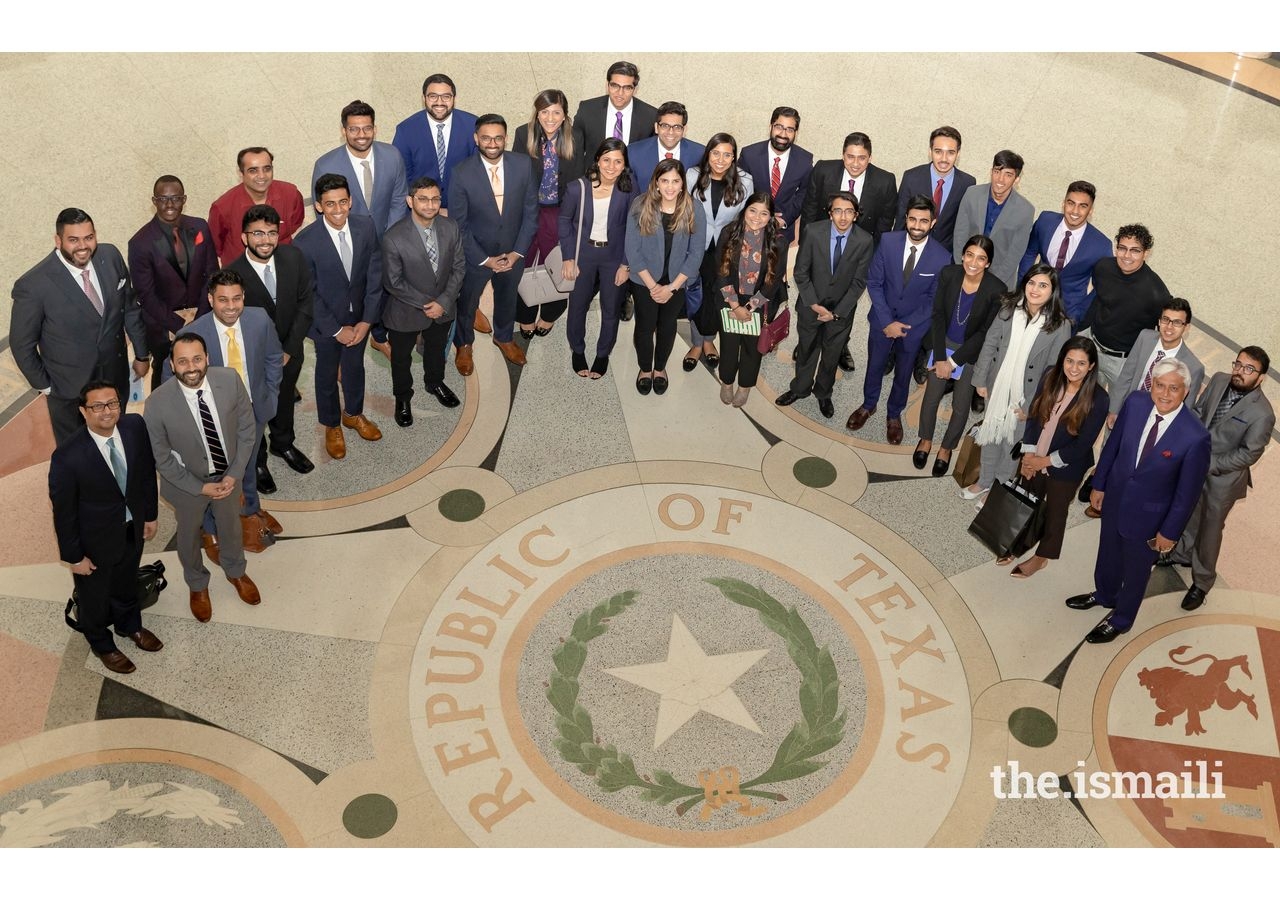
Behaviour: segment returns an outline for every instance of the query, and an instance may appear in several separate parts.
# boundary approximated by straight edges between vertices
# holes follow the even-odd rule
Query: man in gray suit
[[[1016,286],[1018,266],[1029,239],[1035,212],[1031,203],[1016,191],[1025,162],[1019,154],[1007,149],[994,154],[990,183],[974,185],[965,191],[957,214],[953,255],[957,265],[962,261],[964,241],[975,234],[984,234],[992,240],[995,250],[990,269],[1012,291]]]
[[[352,215],[371,216],[380,237],[390,225],[405,217],[405,167],[400,151],[390,144],[376,141],[375,110],[362,100],[355,100],[343,108],[341,115],[343,144],[320,157],[315,164],[310,184],[315,185],[324,174],[341,174],[354,189],[350,193]],[[318,196],[313,199],[318,207],[320,200]]]
[[[78,400],[81,389],[91,380],[107,380],[116,386],[119,397],[128,400],[130,372],[125,343],[126,333],[135,350],[132,372],[140,378],[150,369],[145,327],[124,260],[115,246],[97,243],[93,219],[82,209],[68,208],[60,211],[55,224],[55,251],[20,277],[13,287],[9,337],[14,360],[32,388],[46,394],[55,440],[59,445],[83,426]]]
[[[443,198],[438,182],[427,175],[414,180],[406,200],[411,214],[388,228],[382,246],[382,286],[385,298],[382,320],[389,333],[396,424],[404,428],[412,425],[411,399],[413,395],[412,354],[416,341],[421,337],[425,389],[445,408],[457,407],[460,401],[445,383],[445,352],[451,323],[456,317],[458,296],[467,272],[459,227],[452,219],[439,215]]]
[[[1193,581],[1182,602],[1182,608],[1189,611],[1200,608],[1216,581],[1216,563],[1220,552],[1226,518],[1237,500],[1244,498],[1252,485],[1250,467],[1259,460],[1270,441],[1276,418],[1273,408],[1260,389],[1269,367],[1269,356],[1261,347],[1250,346],[1242,349],[1232,364],[1230,373],[1216,373],[1192,409],[1208,429],[1212,441],[1209,474],[1197,505],[1175,548],[1157,562],[1160,566],[1180,565],[1192,567]]]
[[[209,368],[205,340],[195,333],[176,335],[169,355],[175,377],[162,384],[147,400],[144,414],[160,479],[160,494],[174,509],[177,523],[176,548],[190,592],[190,608],[197,621],[208,622],[213,614],[208,587],[210,575],[201,558],[200,531],[206,510],[212,508],[221,538],[219,564],[243,601],[254,606],[262,601],[257,587],[247,574],[240,530],[241,483],[246,467],[254,464],[253,448],[256,430],[250,396],[239,375],[231,368]]]
[[[1191,374],[1186,405],[1195,403],[1204,375],[1204,366],[1184,342],[1185,336],[1190,327],[1192,314],[1189,302],[1182,298],[1172,298],[1163,306],[1156,328],[1148,328],[1139,333],[1118,378],[1111,387],[1107,427],[1112,429],[1126,397],[1135,390],[1150,391],[1151,372],[1156,362],[1166,358],[1177,358],[1187,364]]]

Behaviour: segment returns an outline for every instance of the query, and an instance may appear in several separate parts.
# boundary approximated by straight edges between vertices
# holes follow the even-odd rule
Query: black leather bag
[[[988,493],[982,508],[967,530],[998,557],[1021,556],[1038,542],[1044,531],[1045,505],[1043,499],[1030,492],[1019,478],[995,484]]]
[[[165,567],[162,561],[158,560],[150,564],[140,566],[137,575],[137,592],[140,608],[150,607],[157,602],[159,593],[169,584],[164,576]],[[74,592],[67,602],[64,612],[64,620],[69,627],[78,632],[82,632],[83,628],[78,623],[77,597]],[[74,618],[73,611],[77,613]]]

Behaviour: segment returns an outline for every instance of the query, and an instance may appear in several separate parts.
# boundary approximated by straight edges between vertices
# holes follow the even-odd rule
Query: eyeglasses
[[[676,124],[658,123],[657,127],[659,131],[666,132],[683,132],[686,127],[682,124]]]
[[[1186,320],[1175,320],[1165,316],[1161,316],[1158,321],[1161,326],[1170,326],[1185,327],[1188,323]]]
[[[184,204],[188,197],[185,195],[177,195],[153,196],[152,199],[155,204],[161,206],[180,206]]]
[[[346,133],[354,135],[373,135],[375,132],[375,126],[360,126],[350,125],[345,128]]]
[[[785,126],[777,124],[772,126],[772,130],[784,134],[792,135],[796,134],[798,129],[792,126]]]
[[[610,81],[607,86],[609,90],[625,93],[633,93],[636,89],[636,85],[624,85]]]
[[[274,240],[278,240],[280,231],[276,230],[269,231],[257,230],[252,231],[246,232],[249,236],[260,240],[265,238],[269,238]]]
[[[1252,375],[1260,371],[1258,368],[1252,365],[1241,363],[1238,359],[1232,362],[1231,367],[1233,371],[1240,371],[1247,375]]]
[[[425,98],[430,102],[439,102],[452,100],[454,97],[454,93],[428,93]]]
[[[85,408],[94,414],[99,414],[106,410],[115,411],[119,409],[121,405],[119,400],[113,400],[104,403],[102,402],[86,404]]]

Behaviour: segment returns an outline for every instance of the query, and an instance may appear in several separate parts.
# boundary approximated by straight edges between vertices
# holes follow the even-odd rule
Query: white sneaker
[[[990,489],[977,487],[977,489],[965,488],[960,491],[959,496],[965,500],[974,500],[986,493]]]

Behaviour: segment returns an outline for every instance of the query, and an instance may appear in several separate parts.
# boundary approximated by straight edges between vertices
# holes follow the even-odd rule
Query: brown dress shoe
[[[190,591],[190,608],[193,615],[199,622],[206,622],[210,621],[212,614],[210,596],[207,588],[200,590],[194,590]]]
[[[257,514],[262,520],[265,527],[274,535],[278,535],[282,534],[284,530],[281,524],[274,516],[264,509],[260,509]]]
[[[381,342],[376,340],[371,337],[369,341],[370,345],[376,350],[384,355],[389,361],[391,357],[391,351],[389,342]]]
[[[492,334],[492,328],[488,319],[482,311],[477,309],[475,316],[473,327],[474,331],[483,334]]]
[[[378,427],[362,414],[351,416],[343,413],[341,419],[343,426],[354,429],[361,438],[367,441],[376,441],[381,439],[382,433]]]
[[[220,565],[220,550],[216,536],[201,531],[201,541],[205,554],[212,563],[216,565]]]
[[[117,649],[105,653],[99,654],[95,652],[105,668],[112,672],[119,674],[128,674],[134,672],[136,668],[126,655]]]
[[[860,407],[851,414],[846,423],[846,428],[850,430],[860,430],[866,423],[874,411]]]
[[[498,347],[504,357],[508,362],[518,366],[523,366],[526,362],[526,356],[523,350],[513,341],[500,342],[494,339],[494,344]]]
[[[901,445],[904,435],[902,423],[900,419],[887,419],[886,424],[886,432],[888,443],[892,445]]]
[[[235,588],[241,600],[247,604],[252,605],[257,605],[262,601],[257,587],[247,574],[235,578],[228,578],[228,580]]]
[[[246,516],[242,515],[241,520],[243,550],[247,552],[260,553],[274,544],[274,536],[265,525],[259,516],[255,515]]]
[[[345,439],[341,427],[325,426],[325,448],[329,456],[334,459],[343,459],[346,453]]]
[[[145,628],[141,628],[138,632],[128,635],[139,649],[148,652],[157,652],[163,648],[163,643],[155,635]]]
[[[467,344],[456,348],[455,357],[455,363],[458,373],[465,377],[473,375],[474,369],[472,345]]]

